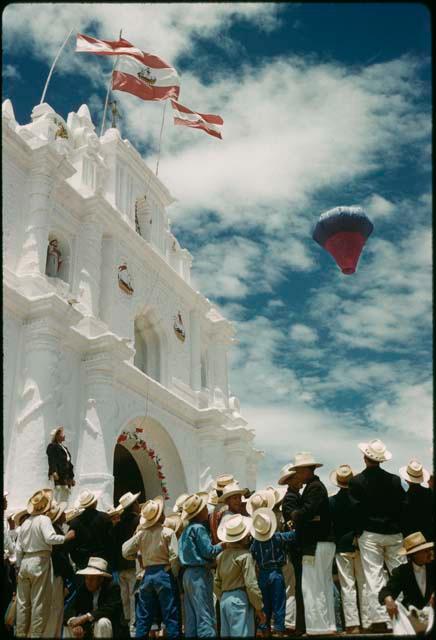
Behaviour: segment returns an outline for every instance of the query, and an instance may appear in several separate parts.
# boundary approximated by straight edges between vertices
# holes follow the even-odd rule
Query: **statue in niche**
[[[58,277],[58,273],[63,262],[62,258],[62,254],[59,248],[58,240],[55,238],[49,242],[48,246],[46,264],[46,275],[53,277]]]
[[[121,115],[117,107],[117,101],[115,100],[111,100],[113,101],[109,102],[109,106],[111,107],[111,112],[112,116],[111,121],[111,128],[117,128],[117,117],[121,119]]]
[[[122,263],[118,268],[118,283],[121,290],[129,295],[132,295],[134,291],[132,282],[130,274],[127,267],[126,263]]]
[[[56,140],[59,136],[61,138],[68,139],[68,134],[67,130],[61,122],[57,121],[55,121],[58,126],[58,127],[55,134],[55,138]]]
[[[186,335],[182,319],[181,314],[182,313],[178,312],[177,316],[174,320],[174,325],[173,325],[175,333],[178,339],[183,342],[185,341]]]

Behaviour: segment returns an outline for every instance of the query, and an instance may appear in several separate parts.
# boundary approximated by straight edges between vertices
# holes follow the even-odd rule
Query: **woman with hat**
[[[143,506],[141,512],[140,525],[136,533],[122,545],[122,553],[125,559],[135,559],[136,555],[140,550],[144,570],[144,576],[140,587],[136,609],[136,637],[147,637],[155,619],[161,615],[166,628],[166,634],[168,638],[177,638],[180,634],[180,628],[176,597],[176,587],[173,572],[177,573],[177,560],[178,546],[175,532],[171,529],[164,526],[165,517],[164,512],[164,500],[162,496],[158,496],[152,500],[148,500]]]
[[[369,618],[371,625],[370,630],[374,632],[386,632],[388,618],[384,609],[378,602],[378,594],[386,582],[384,571],[385,564],[390,574],[403,560],[400,551],[403,538],[401,531],[401,517],[405,495],[400,478],[396,475],[390,473],[381,468],[382,463],[391,459],[392,455],[381,440],[375,439],[369,442],[359,443],[358,447],[362,452],[366,468],[349,481],[349,492],[356,518],[356,525],[359,535],[358,542],[368,595]]]
[[[405,496],[401,517],[401,532],[405,537],[416,531],[421,531],[427,540],[434,540],[434,520],[433,515],[434,507],[432,490],[424,485],[428,484],[430,474],[417,459],[411,459],[407,465],[400,468],[399,473],[400,477],[407,483],[408,489]]]
[[[183,506],[182,519],[189,521],[179,540],[179,560],[184,570],[183,574],[185,637],[216,637],[216,621],[213,598],[213,576],[209,565],[225,547],[225,542],[213,545],[206,525],[208,521],[208,493],[189,495]]]
[[[251,518],[245,517],[238,514],[231,517],[219,525],[218,534],[220,541],[227,543],[227,547],[218,557],[217,565],[214,582],[214,589],[217,596],[220,600],[221,624],[221,637],[255,637],[255,612],[260,622],[264,623],[266,619],[263,610],[263,602],[256,576],[255,562],[249,550],[251,527]]]
[[[17,637],[41,637],[49,615],[52,595],[51,582],[51,574],[52,570],[51,557],[52,546],[62,544],[74,537],[74,533],[70,532],[65,536],[56,533],[48,515],[52,506],[53,494],[52,489],[42,489],[34,494],[28,501],[27,508],[30,517],[22,523],[17,540],[16,551],[17,565],[19,569],[17,584],[17,610],[16,633]]]
[[[365,581],[359,551],[355,543],[355,537],[357,533],[353,508],[349,497],[348,484],[353,476],[353,472],[349,464],[343,464],[331,472],[329,477],[331,483],[339,488],[338,492],[329,498],[332,521],[336,545],[336,553],[335,557],[341,591],[342,605],[346,634],[356,634],[360,632],[360,622],[363,629],[368,629],[370,625],[368,614],[368,606]]]
[[[53,480],[55,489],[54,493],[54,497],[57,502],[64,501],[68,503],[71,487],[75,485],[74,474],[74,468],[71,459],[71,455],[64,443],[65,439],[64,426],[58,426],[51,431],[51,441],[47,447],[48,465],[49,463],[48,477]]]

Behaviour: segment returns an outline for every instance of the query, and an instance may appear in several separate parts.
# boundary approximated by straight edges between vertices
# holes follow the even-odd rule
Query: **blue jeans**
[[[151,627],[158,613],[160,607],[162,614],[163,621],[166,627],[166,633],[168,638],[175,638],[179,637],[179,619],[176,600],[176,594],[175,581],[171,572],[165,570],[164,565],[156,565],[147,567],[140,587],[136,607],[136,638],[142,638],[147,637]]]
[[[266,630],[270,627],[272,617],[274,617],[274,630],[281,632],[285,631],[286,595],[286,589],[283,574],[280,567],[275,569],[260,569],[258,582],[261,591],[264,604],[263,609],[267,619],[265,624],[258,625],[261,630]]]
[[[216,637],[216,621],[213,600],[213,578],[211,570],[205,567],[187,567],[184,572],[183,577],[185,624],[184,633],[186,638],[199,637]]]
[[[221,618],[221,637],[255,637],[255,631],[254,611],[248,599],[247,592],[243,589],[237,589],[228,591],[222,593],[220,604]]]

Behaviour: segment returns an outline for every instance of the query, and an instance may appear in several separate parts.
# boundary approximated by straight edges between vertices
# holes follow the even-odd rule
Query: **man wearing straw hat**
[[[355,541],[356,531],[353,508],[349,498],[348,484],[353,476],[353,472],[349,464],[343,464],[330,473],[330,482],[339,488],[338,492],[329,498],[331,514],[336,545],[336,563],[341,591],[342,606],[345,624],[345,630],[348,635],[360,633],[360,626],[367,630],[371,627],[368,615],[368,604],[365,581],[359,551],[356,547]]]
[[[434,542],[428,542],[421,532],[415,532],[404,539],[399,553],[407,559],[407,563],[401,565],[393,570],[386,586],[382,588],[378,596],[380,604],[385,606],[388,614],[393,620],[398,614],[400,605],[396,602],[399,593],[403,594],[402,606],[406,608],[411,605],[420,610],[429,604],[434,608],[435,573],[433,564],[434,556]],[[393,630],[395,634],[395,624]]]
[[[77,594],[66,615],[68,616],[67,627],[64,632],[64,637],[89,638],[129,638],[128,629],[124,619],[119,585],[115,584],[108,570],[108,564],[105,559],[97,557],[90,557],[86,567],[76,572],[79,575],[84,576],[84,580],[78,589]]]
[[[403,538],[401,531],[401,515],[404,503],[405,493],[399,477],[382,469],[380,464],[391,459],[392,455],[381,440],[376,439],[357,445],[363,454],[366,468],[349,481],[349,492],[356,518],[356,525],[359,535],[358,542],[365,579],[368,591],[368,605],[372,632],[386,632],[388,618],[384,609],[378,602],[378,594],[385,584],[384,567],[385,563],[389,573],[403,561],[400,551]]]
[[[291,512],[291,518],[301,537],[302,545],[302,588],[305,612],[306,631],[308,635],[332,634],[336,632],[336,626],[334,600],[334,589],[332,571],[335,549],[327,489],[315,473],[315,469],[324,465],[315,460],[314,456],[308,452],[297,453],[291,468],[296,471],[296,478],[302,482],[305,487],[301,496],[301,506]]]
[[[48,474],[49,478],[53,480],[55,489],[54,492],[54,499],[58,502],[68,502],[70,494],[71,487],[75,485],[74,474],[74,468],[71,459],[71,455],[64,443],[65,439],[64,430],[64,426],[58,426],[50,432],[51,440],[46,451],[48,458],[49,467]]]
[[[51,583],[51,573],[52,569],[51,558],[52,545],[60,545],[74,537],[74,533],[70,532],[65,536],[56,533],[48,515],[53,501],[53,491],[49,489],[42,489],[34,494],[28,501],[27,508],[30,517],[22,523],[17,540],[16,551],[17,565],[19,569],[17,584],[17,605],[16,636],[21,637],[42,637],[45,625],[49,616],[52,592]]]
[[[411,459],[408,464],[399,469],[399,475],[408,485],[402,511],[401,526],[402,533],[405,537],[416,531],[421,531],[427,540],[434,540],[434,520],[433,515],[434,507],[432,490],[423,485],[428,484],[430,474],[417,459]]]

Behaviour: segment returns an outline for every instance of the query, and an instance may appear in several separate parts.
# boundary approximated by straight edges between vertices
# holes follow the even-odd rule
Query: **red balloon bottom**
[[[324,247],[333,257],[343,273],[349,275],[355,272],[358,261],[364,245],[367,239],[359,232],[344,231],[332,235],[325,243]]]

